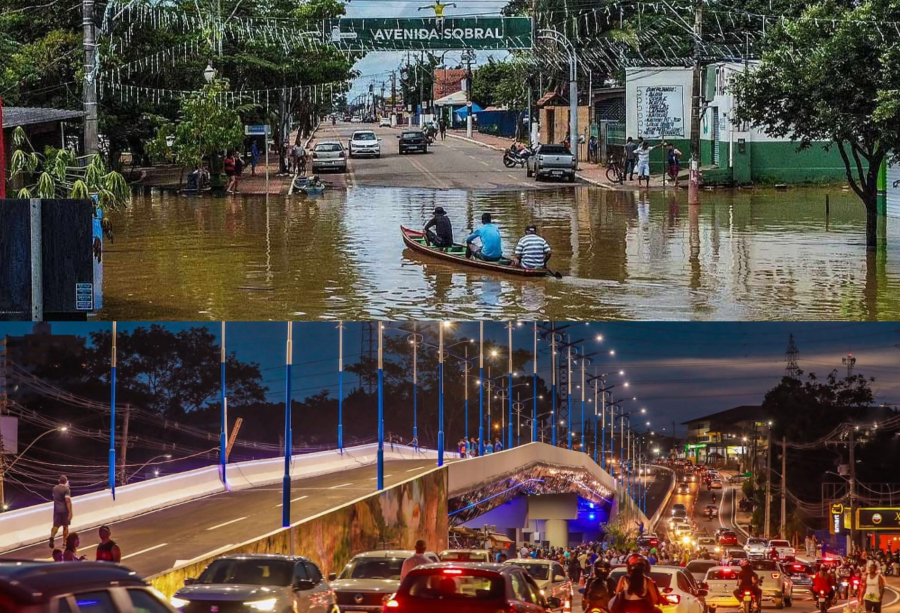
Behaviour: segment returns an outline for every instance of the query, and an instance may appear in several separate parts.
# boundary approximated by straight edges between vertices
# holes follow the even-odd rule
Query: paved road
[[[642,478],[649,481],[647,488],[647,509],[645,514],[649,519],[655,514],[660,505],[663,501],[668,490],[670,475],[667,471],[656,469],[650,476]],[[647,531],[651,531],[651,527],[647,526]]]
[[[689,514],[693,513],[692,519],[697,529],[695,534],[704,534],[713,535],[718,528],[727,528],[735,532],[742,547],[747,537],[735,526],[733,510],[737,500],[736,496],[740,494],[740,487],[725,486],[723,490],[708,491],[698,484],[692,484],[690,494],[685,495],[674,494],[668,506],[678,503],[685,504]],[[804,588],[794,588],[792,610],[796,613],[816,613],[816,609],[810,593]],[[883,610],[897,610],[900,606],[900,593],[889,587],[889,591],[886,595]],[[705,506],[712,503],[712,496],[715,492],[719,509],[719,517],[710,520],[702,513]],[[657,533],[664,536],[667,526],[666,519],[671,513],[664,513]],[[845,600],[831,607],[830,612],[842,611],[848,604]],[[737,607],[720,607],[718,609],[733,613],[739,611]],[[774,603],[764,603],[763,609],[774,609]],[[850,604],[853,609],[856,604],[854,599]]]
[[[112,524],[113,538],[121,547],[125,564],[144,576],[164,571],[178,564],[261,536],[279,528],[282,515],[280,486],[267,486],[210,496]],[[295,480],[292,488],[291,521],[296,522],[375,492],[376,467],[372,465],[317,477]],[[435,467],[435,460],[397,460],[385,463],[385,487],[407,480],[424,470]],[[5,558],[48,559],[50,551],[47,543],[3,553]],[[98,539],[94,530],[83,534],[81,552],[94,559]],[[62,539],[57,536],[57,547]]]
[[[531,179],[527,179],[523,168],[508,169],[503,166],[501,153],[460,139],[448,137],[443,141],[436,141],[427,154],[413,153],[399,156],[397,137],[400,133],[400,128],[379,128],[372,124],[339,123],[335,126],[327,125],[321,126],[316,134],[317,141],[340,140],[346,147],[353,131],[362,129],[375,131],[381,140],[382,158],[355,158],[349,161],[349,172],[345,174],[333,173],[320,173],[322,180],[340,187],[349,186],[419,187],[443,189],[489,189],[493,188],[518,189],[556,188],[565,185],[545,182],[538,183]]]

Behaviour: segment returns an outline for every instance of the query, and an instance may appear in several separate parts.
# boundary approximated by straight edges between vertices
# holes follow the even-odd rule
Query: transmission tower
[[[852,354],[853,353],[848,353],[846,357],[842,358],[842,363],[846,366],[847,370],[847,377],[848,379],[852,376],[854,365],[855,367],[856,359]]]
[[[785,369],[785,377],[793,379],[798,379],[800,374],[799,364],[798,366],[799,351],[794,341],[792,333],[789,336],[789,343],[786,352],[786,359],[787,365]]]
[[[377,385],[377,377],[375,373],[377,354],[377,322],[368,321],[362,322],[361,331],[361,358],[369,367],[359,377],[359,387],[369,394],[374,393]]]

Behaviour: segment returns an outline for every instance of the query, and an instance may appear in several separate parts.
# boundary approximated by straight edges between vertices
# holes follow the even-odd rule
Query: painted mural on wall
[[[379,549],[413,549],[416,540],[423,539],[428,543],[429,549],[438,551],[448,546],[447,468],[433,471],[414,479],[316,517],[301,522],[288,529],[279,530],[263,538],[221,551],[213,556],[151,578],[152,585],[169,597],[184,585],[184,578],[196,577],[216,558],[224,554],[259,553],[290,554],[293,538],[293,551],[314,561],[326,576],[332,572],[339,572],[356,553]]]
[[[502,479],[493,480],[476,489],[451,498],[449,502],[450,526],[458,526],[521,495],[532,495],[574,493],[609,512],[614,503],[614,492],[596,480],[588,470],[582,469],[563,468],[542,463],[537,463]]]

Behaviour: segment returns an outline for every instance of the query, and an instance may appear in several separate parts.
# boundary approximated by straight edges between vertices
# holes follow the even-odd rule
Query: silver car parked
[[[198,578],[185,580],[186,585],[169,600],[174,607],[185,613],[233,612],[238,611],[249,613],[337,613],[333,591],[315,564],[304,557],[268,554],[249,554],[245,555],[227,555],[213,561]]]
[[[384,550],[360,553],[348,563],[337,577],[331,576],[336,601],[341,613],[355,611],[371,613],[381,613],[385,604],[399,588],[401,582],[400,578],[403,562],[416,552],[409,550]],[[435,563],[440,562],[440,558],[433,552],[425,552],[425,556]]]

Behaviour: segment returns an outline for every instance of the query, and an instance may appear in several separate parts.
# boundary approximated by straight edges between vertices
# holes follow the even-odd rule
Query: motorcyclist
[[[835,588],[836,584],[834,576],[830,573],[829,573],[824,565],[820,565],[818,570],[813,579],[812,590],[814,599],[820,591],[827,591],[829,600],[833,600],[835,596]]]
[[[620,578],[615,591],[616,595],[615,600],[611,605],[612,610],[625,610],[646,613],[650,613],[662,603],[662,598],[654,582],[649,576],[649,564],[641,555],[633,554],[626,559],[627,574]],[[623,599],[624,603],[618,603],[619,599]]]
[[[755,609],[759,611],[761,602],[762,592],[759,586],[760,578],[753,569],[748,560],[745,559],[740,561],[740,571],[737,576],[737,589],[733,592],[739,603],[742,601],[744,592],[749,590],[756,602]]]
[[[582,605],[582,610],[588,612],[594,609],[599,609],[605,611],[609,611],[609,601],[613,596],[615,588],[613,581],[609,576],[611,571],[611,565],[604,559],[600,558],[593,564],[593,572],[591,576],[587,581],[584,588],[584,593]]]
[[[712,503],[715,504],[716,504],[717,500],[717,496],[714,492],[712,495]]]

